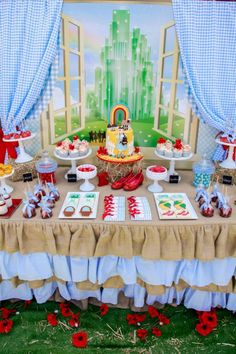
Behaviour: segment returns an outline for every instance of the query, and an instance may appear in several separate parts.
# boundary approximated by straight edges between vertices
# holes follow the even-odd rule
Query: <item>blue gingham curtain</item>
[[[0,2],[0,113],[1,125],[5,133],[14,132],[16,127],[20,125],[26,119],[38,116],[45,108],[52,94],[53,84],[55,78],[58,61],[59,45],[59,34],[62,4],[62,0],[5,0]]]
[[[173,0],[173,9],[182,60],[185,73],[189,99],[196,114],[202,120],[218,130],[228,132],[234,130],[236,125],[236,1],[189,0]]]

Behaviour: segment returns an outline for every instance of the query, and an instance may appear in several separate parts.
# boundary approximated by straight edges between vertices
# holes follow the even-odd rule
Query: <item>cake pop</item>
[[[34,186],[34,196],[36,196],[40,202],[41,199],[43,195],[44,197],[46,194],[46,192],[43,187],[41,183],[40,182]]]
[[[51,209],[54,208],[55,204],[55,200],[54,197],[47,194],[46,196],[43,196],[41,200],[43,204],[44,203],[48,207]]]
[[[43,219],[47,219],[52,217],[52,211],[49,207],[47,203],[43,200],[39,203],[39,205],[41,208],[41,216]]]
[[[216,182],[215,184],[212,191],[210,198],[211,198],[211,202],[216,203],[218,202],[218,196],[219,190],[218,185]]]
[[[200,207],[202,215],[206,217],[212,217],[214,214],[214,209],[211,204],[210,201],[209,197],[207,198],[206,198],[202,205]]]
[[[27,192],[27,197],[30,203],[31,204],[35,205],[36,209],[38,207],[38,203],[40,202],[39,196],[38,198],[37,195],[35,195],[30,191]]]
[[[49,189],[49,196],[53,197],[55,201],[55,202],[59,200],[60,198],[60,194],[58,190],[53,183],[47,183],[47,185]]]
[[[23,217],[27,218],[31,218],[35,216],[36,214],[35,205],[30,203],[28,199],[24,199],[26,200],[23,200],[24,207],[23,208]]]

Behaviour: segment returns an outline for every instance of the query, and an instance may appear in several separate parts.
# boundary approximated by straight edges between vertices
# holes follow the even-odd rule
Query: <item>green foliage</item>
[[[149,330],[158,323],[154,319],[150,319],[148,315],[146,320],[141,327],[129,326],[126,321],[126,315],[132,311],[124,309],[110,309],[106,316],[102,317],[100,315],[99,307],[91,306],[85,311],[81,311],[81,327],[78,329],[82,331],[87,331],[89,340],[87,348],[83,349],[74,348],[71,344],[71,335],[79,330],[76,329],[70,328],[67,324],[67,320],[59,315],[59,325],[55,328],[47,324],[46,317],[47,313],[52,312],[60,307],[56,302],[49,302],[40,305],[33,302],[25,311],[23,308],[23,302],[18,302],[14,304],[9,302],[5,302],[1,305],[10,308],[16,308],[21,314],[13,316],[14,325],[10,334],[4,335],[0,334],[0,354],[31,354],[29,353],[39,354],[45,353],[50,354],[65,354],[83,352],[91,354],[100,353],[107,353],[118,354],[120,353],[131,354],[143,353],[148,354],[168,354],[179,353],[183,354],[200,353],[236,353],[236,333],[235,318],[231,312],[224,310],[217,311],[219,326],[207,338],[199,336],[195,330],[195,326],[197,322],[197,316],[195,311],[186,309],[182,306],[176,307],[166,306],[161,312],[170,318],[171,322],[169,325],[160,327],[162,331],[162,337],[156,338],[150,332],[147,339],[144,343],[134,336],[134,331],[138,328],[144,328]],[[77,314],[78,308],[71,304],[71,309]]]

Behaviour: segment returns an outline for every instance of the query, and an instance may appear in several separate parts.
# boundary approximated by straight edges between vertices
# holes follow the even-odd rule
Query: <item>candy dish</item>
[[[14,161],[17,163],[23,163],[28,162],[33,160],[33,157],[26,153],[24,146],[24,142],[28,140],[33,139],[36,135],[35,133],[31,133],[29,136],[23,137],[22,136],[20,133],[15,133],[10,139],[6,139],[6,135],[3,139],[4,142],[18,142],[19,144],[18,151],[18,155],[16,160]]]
[[[91,191],[95,189],[95,187],[91,182],[90,184],[89,179],[91,179],[95,178],[97,174],[97,170],[96,166],[89,164],[84,164],[77,167],[77,175],[79,179],[84,179],[85,181],[84,183],[80,185],[80,190],[86,192],[87,192]]]
[[[159,185],[158,181],[165,180],[165,179],[167,176],[167,170],[166,168],[161,166],[153,165],[154,166],[149,166],[146,170],[146,174],[149,179],[153,180],[153,184],[149,185],[148,188],[149,191],[154,193],[157,192],[161,192],[163,191],[163,187]]]

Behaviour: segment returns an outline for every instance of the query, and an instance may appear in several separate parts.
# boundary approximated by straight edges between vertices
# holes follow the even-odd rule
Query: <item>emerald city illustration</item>
[[[172,10],[170,6],[157,4],[147,6],[135,4],[131,5],[71,3],[66,3],[63,8],[63,12],[69,21],[79,23],[78,28],[74,27],[69,23],[68,29],[69,45],[72,50],[69,59],[71,78],[62,80],[65,75],[62,66],[66,64],[61,60],[61,66],[54,96],[54,113],[55,141],[66,135],[71,136],[77,127],[81,138],[88,138],[90,130],[105,131],[111,109],[117,103],[125,104],[129,109],[137,145],[147,147],[155,146],[158,137],[165,135],[171,138],[183,138],[185,123],[184,117],[186,102],[183,85],[178,84],[175,91],[170,82],[173,75],[173,56],[163,56],[163,72],[158,72],[160,60],[160,41],[164,35],[166,51],[173,53],[175,40],[174,25],[163,34],[163,28],[173,20]],[[85,92],[82,98],[82,83],[73,79],[77,77],[78,65],[82,59],[84,63],[85,83]],[[178,77],[175,79],[182,79],[182,70],[179,63]],[[118,112],[118,120],[123,121],[122,112]],[[70,101],[70,107],[64,109],[68,100]],[[70,88],[69,99],[65,92]],[[71,121],[68,125],[68,110]],[[74,56],[78,47],[78,57]],[[173,119],[170,125],[169,121],[170,115]],[[80,49],[80,41],[84,43]],[[80,108],[84,105],[84,111]]]

